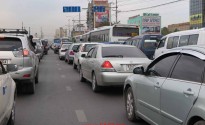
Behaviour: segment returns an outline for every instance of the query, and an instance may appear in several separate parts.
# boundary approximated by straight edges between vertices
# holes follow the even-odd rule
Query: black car
[[[42,40],[42,42],[44,49],[44,54],[48,55],[47,54],[49,49],[48,40],[44,39],[46,40]]]

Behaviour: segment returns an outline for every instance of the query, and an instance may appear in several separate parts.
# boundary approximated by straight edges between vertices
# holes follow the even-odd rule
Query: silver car
[[[92,90],[95,92],[99,91],[101,86],[123,86],[124,82],[127,77],[128,76],[132,74],[132,70],[138,65],[142,65],[146,67],[150,62],[150,60],[137,48],[133,46],[127,45],[109,45],[103,44],[101,45],[97,45],[91,49],[90,50],[87,55],[86,57],[84,53],[83,55],[81,56],[86,58],[82,60],[82,62],[80,68],[80,79],[81,81],[85,81],[85,79],[91,82],[92,82]]]
[[[16,31],[15,34],[9,34],[10,31],[6,31],[4,34],[5,31],[3,30],[4,31],[0,31],[0,60],[4,65],[11,64],[16,64],[18,68],[18,70],[14,72],[10,73],[11,77],[16,81],[27,88],[27,92],[33,94],[35,91],[35,83],[38,83],[38,67],[39,61],[38,63],[38,58],[34,52],[35,51],[30,42],[26,34],[21,34],[25,32],[22,32]]]
[[[77,52],[78,49],[79,47],[80,43],[74,43],[70,45],[69,49],[66,51],[66,53],[65,53],[65,62],[68,62],[68,64],[72,64],[74,60],[74,54],[75,54],[75,52]],[[74,52],[74,51],[76,51]]]
[[[66,52],[69,48],[71,44],[72,43],[68,43],[66,44],[62,44],[61,48],[59,50],[59,58],[60,60],[65,59],[65,56]]]
[[[204,71],[205,67],[205,46],[188,46],[186,47],[177,48],[165,53],[159,57],[154,60],[145,70],[142,66],[137,67],[133,70],[134,74],[128,77],[125,82],[124,89],[124,93],[126,112],[128,119],[131,121],[141,118],[151,124],[158,125],[205,125],[205,86],[204,81],[205,75]]]
[[[37,55],[39,59],[39,61],[43,58],[44,52],[44,47],[41,40],[39,39],[41,38],[33,38],[33,42],[36,43],[36,47],[35,45],[36,49],[35,47]]]
[[[11,77],[10,75],[4,67],[0,60],[0,125],[14,125],[15,117],[15,103],[16,89],[16,85],[14,81]],[[17,67],[15,66],[7,65],[7,67],[8,69],[12,69],[8,67]]]

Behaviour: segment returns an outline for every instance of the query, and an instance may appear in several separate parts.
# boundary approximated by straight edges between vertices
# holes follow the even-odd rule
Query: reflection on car
[[[205,108],[205,100],[204,96],[205,92],[204,82],[205,56],[205,46],[191,46],[189,47],[184,47],[173,49],[165,53],[157,58],[144,70],[144,68],[140,66],[134,69],[134,74],[128,77],[125,82],[124,89],[126,112],[127,116],[130,121],[134,121],[140,117],[151,124],[166,125],[205,125],[205,114],[204,116]]]

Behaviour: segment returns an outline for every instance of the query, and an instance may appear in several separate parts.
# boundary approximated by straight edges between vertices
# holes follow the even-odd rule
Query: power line
[[[130,10],[122,11],[119,12],[129,12],[143,10],[153,8],[154,8],[167,5],[179,2],[184,1],[186,0],[175,0],[177,1],[168,2],[166,3],[153,6],[143,8]]]

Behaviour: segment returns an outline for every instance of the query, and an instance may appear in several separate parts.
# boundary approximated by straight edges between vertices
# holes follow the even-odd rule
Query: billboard
[[[161,32],[160,33],[161,29],[161,17],[159,16],[143,16],[142,19],[141,33],[144,34],[160,34]]]
[[[203,20],[202,19],[202,14],[194,14],[196,15],[191,15],[190,18],[190,25],[201,24],[202,24]]]
[[[96,12],[95,15],[95,20],[97,23],[108,22],[109,22],[109,10],[104,11],[106,12]]]

